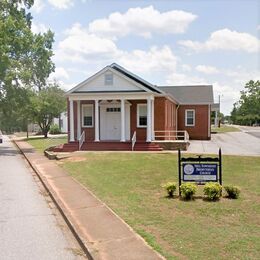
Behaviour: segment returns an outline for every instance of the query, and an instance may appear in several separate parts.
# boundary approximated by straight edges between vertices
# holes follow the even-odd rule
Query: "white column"
[[[151,114],[151,100],[149,97],[147,100],[147,137],[146,141],[149,142],[151,142],[151,125],[152,121]]]
[[[125,142],[125,100],[123,99],[121,99],[121,137],[120,141],[123,142]]]
[[[73,100],[68,101],[70,102],[70,142],[71,142],[75,141],[74,132],[74,113],[73,104]]]
[[[99,138],[99,105],[98,101],[100,100],[95,100],[95,140],[96,142],[100,141]]]
[[[153,141],[154,139],[154,100],[155,99],[151,100],[151,115],[152,119],[151,126],[151,133],[152,131],[151,136]]]
[[[79,140],[81,135],[81,125],[80,110],[80,101],[77,101],[77,140]]]

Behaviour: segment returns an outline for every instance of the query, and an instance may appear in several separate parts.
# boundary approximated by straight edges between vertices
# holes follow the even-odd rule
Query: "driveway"
[[[27,165],[12,142],[4,135],[4,141],[0,146],[0,239],[0,259],[10,260],[13,259],[66,259],[70,260],[81,258],[72,253],[72,247],[79,252],[80,248],[66,226],[64,221],[46,193],[38,179]]]
[[[260,128],[256,127],[252,131],[248,129],[245,129],[240,132],[234,132],[214,134],[211,135],[211,140],[209,141],[190,140],[190,145],[187,152],[192,153],[198,153],[217,154],[220,147],[223,154],[229,155],[233,155],[260,156]]]

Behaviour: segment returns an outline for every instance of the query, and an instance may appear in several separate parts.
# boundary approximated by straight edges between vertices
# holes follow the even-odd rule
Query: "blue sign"
[[[218,165],[216,164],[212,164],[208,163],[204,164],[196,163],[183,163],[183,181],[205,182],[212,181],[217,181],[217,173]]]

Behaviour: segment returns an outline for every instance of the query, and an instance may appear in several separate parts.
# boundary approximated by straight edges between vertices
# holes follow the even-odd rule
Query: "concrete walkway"
[[[116,214],[84,187],[71,177],[60,167],[56,163],[49,160],[35,151],[32,146],[25,142],[21,141],[16,141],[16,143],[27,159],[45,184],[63,212],[69,222],[94,259],[119,260],[142,260],[165,259],[150,248],[140,236],[138,235],[120,218]]]
[[[86,259],[76,254],[81,253],[81,249],[54,205],[44,189],[38,179],[25,162],[24,159],[11,141],[4,135],[4,142],[0,144],[0,238],[0,259],[7,260],[21,259],[32,260],[53,260],[62,259],[67,260]]]
[[[213,154],[217,154],[220,147],[222,150],[222,154],[227,155],[231,155],[254,156],[260,156],[260,139],[246,132],[229,132],[227,133],[220,133],[211,135],[211,140],[207,141],[194,140],[190,140],[190,145],[187,152],[190,153]]]

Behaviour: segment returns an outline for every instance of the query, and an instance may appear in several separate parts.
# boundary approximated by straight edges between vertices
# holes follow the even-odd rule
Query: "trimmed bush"
[[[220,198],[221,196],[222,191],[222,187],[219,183],[215,182],[209,182],[206,184],[205,185],[203,191],[205,196],[206,194],[207,199],[212,200],[216,200]]]
[[[195,194],[197,190],[197,185],[193,183],[187,183],[189,182],[181,184],[180,188],[181,196],[183,199],[188,200],[192,199]]]
[[[228,199],[229,198],[236,199],[238,198],[240,193],[240,189],[236,186],[231,185],[228,185],[224,186],[224,187],[226,191]]]
[[[168,182],[164,184],[163,183],[162,187],[165,188],[166,192],[167,190],[168,196],[169,197],[173,197],[173,195],[176,190],[177,184],[174,182]]]
[[[56,124],[52,125],[51,125],[49,133],[52,134],[60,134],[61,132],[58,125]]]

